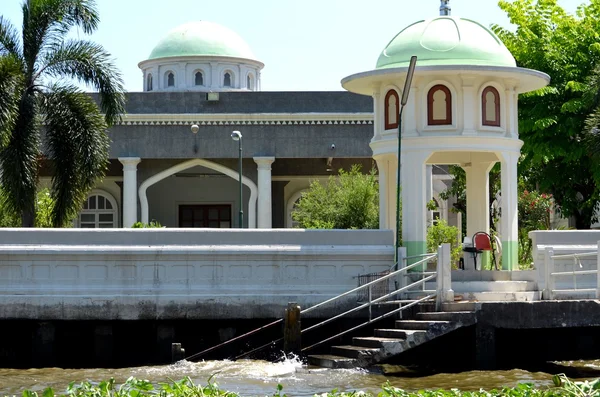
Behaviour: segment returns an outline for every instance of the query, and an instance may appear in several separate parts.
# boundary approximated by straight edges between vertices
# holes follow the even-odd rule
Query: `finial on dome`
[[[441,0],[440,11],[440,15],[443,16],[447,16],[451,15],[451,8],[449,5],[449,0]]]

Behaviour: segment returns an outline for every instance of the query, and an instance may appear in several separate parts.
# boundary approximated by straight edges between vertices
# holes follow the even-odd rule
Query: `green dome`
[[[408,66],[412,55],[416,55],[418,59],[417,66],[470,65],[516,67],[515,59],[501,41],[491,30],[476,22],[468,19],[445,16],[441,16],[433,19],[417,22],[407,27],[395,36],[381,54],[376,64],[377,69],[387,68],[404,67]]]
[[[172,30],[155,46],[148,59],[154,59],[168,57],[191,56],[224,56],[251,59],[255,58],[249,46],[238,34],[227,28],[218,24],[206,21],[198,21],[184,24]]]

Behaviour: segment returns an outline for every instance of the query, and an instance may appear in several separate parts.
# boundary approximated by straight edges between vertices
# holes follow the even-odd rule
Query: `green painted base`
[[[518,270],[518,241],[502,241],[502,270]]]
[[[483,251],[480,255],[478,259],[479,260],[482,262],[477,264],[480,269],[490,269],[491,258],[491,254],[490,251]]]
[[[407,255],[408,257],[416,255],[421,255],[427,253],[427,246],[425,241],[404,241],[402,246],[406,247]],[[412,259],[407,261],[407,266],[417,262],[423,258]],[[426,268],[419,266],[414,268],[415,271],[421,271]],[[414,270],[412,268],[408,271]]]

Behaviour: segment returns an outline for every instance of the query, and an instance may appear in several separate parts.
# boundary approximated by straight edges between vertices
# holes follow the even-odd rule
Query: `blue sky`
[[[142,75],[136,64],[148,56],[156,43],[172,28],[193,20],[207,20],[221,24],[235,31],[247,41],[258,59],[265,63],[262,75],[262,91],[302,90],[341,90],[340,80],[348,75],[372,69],[382,49],[405,26],[415,21],[439,15],[439,0],[214,0],[175,0],[167,1],[145,0],[97,0],[101,21],[99,28],[90,38],[104,46],[113,56],[124,77],[126,90],[131,91],[142,91]],[[452,15],[474,19],[487,26],[494,22],[508,27],[508,19],[497,5],[497,0],[451,0]],[[0,0],[0,12],[17,26],[21,26],[20,0]],[[559,4],[572,13],[585,0],[559,0]]]

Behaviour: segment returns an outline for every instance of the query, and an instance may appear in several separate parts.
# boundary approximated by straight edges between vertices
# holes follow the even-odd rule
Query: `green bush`
[[[301,228],[316,229],[377,229],[379,225],[379,189],[374,170],[367,174],[362,174],[360,165],[353,165],[349,172],[340,169],[338,178],[331,176],[326,184],[321,184],[318,180],[311,183],[309,190],[303,194],[292,215],[292,219],[298,222]]]
[[[132,225],[131,228],[163,228],[159,221],[153,220],[149,223],[147,223],[137,222]]]
[[[37,193],[36,200],[36,206],[35,227],[42,228],[49,228],[53,227],[51,214],[54,206],[54,201],[51,196],[48,188],[44,188]],[[0,190],[0,228],[21,227],[22,223],[20,217],[15,213],[8,210],[1,200],[2,193]]]
[[[453,226],[449,226],[445,220],[439,219],[435,224],[428,227],[427,234],[427,252],[436,252],[439,245],[447,243],[451,244],[451,265],[456,268],[462,254],[462,247],[459,240],[459,232],[457,227]]]

